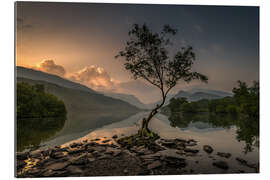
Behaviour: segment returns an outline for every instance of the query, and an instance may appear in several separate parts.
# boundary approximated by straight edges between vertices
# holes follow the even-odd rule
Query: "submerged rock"
[[[213,162],[213,165],[217,167],[222,169],[227,170],[229,167],[227,163],[228,162],[222,161],[216,161],[218,162]]]
[[[211,154],[213,152],[213,148],[209,145],[204,145],[203,148],[203,150],[209,154]]]
[[[198,153],[200,151],[196,149],[186,148],[183,150],[186,152],[194,153]]]
[[[221,157],[228,158],[232,157],[231,156],[231,154],[229,153],[217,152],[217,155]]]

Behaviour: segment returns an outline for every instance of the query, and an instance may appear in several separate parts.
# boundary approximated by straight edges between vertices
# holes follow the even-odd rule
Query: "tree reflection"
[[[17,151],[23,151],[24,149],[31,148],[36,148],[40,145],[42,141],[49,139],[49,138],[54,136],[56,133],[62,129],[65,123],[66,117],[61,117],[57,118],[36,118],[18,119],[17,122]]]
[[[239,142],[244,140],[245,144],[244,151],[245,153],[253,151],[254,147],[259,147],[259,117],[250,117],[240,114],[231,115],[225,114],[214,115],[209,113],[172,113],[169,117],[170,125],[173,127],[186,128],[188,127],[190,123],[198,122],[202,122],[210,124],[213,127],[221,127],[227,129],[232,128],[230,127],[234,126],[238,129],[236,131],[237,135],[236,138]]]

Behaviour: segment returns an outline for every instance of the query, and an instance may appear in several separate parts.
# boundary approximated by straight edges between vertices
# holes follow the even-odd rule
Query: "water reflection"
[[[62,129],[65,123],[66,119],[66,117],[61,117],[57,118],[36,118],[18,119],[17,122],[17,151],[22,151],[29,148],[38,148],[41,143],[42,142],[50,138],[51,137],[55,136],[56,133]]]
[[[178,113],[173,113],[168,118],[172,127],[178,127],[184,130],[193,128],[209,130],[211,128],[220,128],[229,129],[234,126],[236,129],[236,138],[239,142],[241,141],[245,142],[244,153],[253,151],[254,147],[259,147],[259,118],[255,118],[247,117],[243,115],[215,115],[208,113],[196,113],[192,114]]]

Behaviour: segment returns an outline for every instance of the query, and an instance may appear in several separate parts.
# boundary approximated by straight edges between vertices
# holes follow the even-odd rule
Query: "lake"
[[[254,169],[240,165],[235,159],[237,156],[244,159],[251,163],[259,163],[259,142],[258,137],[254,136],[254,131],[249,130],[245,127],[239,128],[239,119],[235,117],[210,117],[205,114],[195,115],[189,115],[181,117],[182,119],[176,121],[162,114],[158,114],[155,118],[151,120],[149,125],[150,129],[158,133],[163,138],[174,138],[193,139],[199,142],[196,148],[201,149],[197,157],[187,157],[189,164],[187,168],[191,166],[194,171],[198,173],[224,173],[223,170],[216,168],[209,168],[213,160],[221,160],[223,159],[215,154],[218,152],[232,153],[232,157],[226,160],[230,165],[230,169],[233,170],[249,172],[254,172]],[[119,137],[136,133],[139,127],[139,122],[143,117],[147,116],[149,112],[141,112],[111,124],[100,127],[93,127],[85,131],[66,134],[64,133],[61,134],[62,129],[56,133],[54,131],[51,137],[46,136],[40,137],[39,145],[43,148],[50,146],[61,145],[67,145],[74,142],[82,141],[85,139],[94,139],[99,138],[102,142],[102,140],[110,138],[114,135],[118,135]],[[210,156],[202,150],[203,145],[209,145],[213,147],[214,151]],[[252,128],[252,124],[246,124]],[[198,165],[195,161],[201,162]],[[252,139],[253,143],[250,143],[250,139]],[[247,151],[247,145],[250,146]],[[234,125],[232,122],[238,123]],[[230,118],[236,118],[233,120]]]

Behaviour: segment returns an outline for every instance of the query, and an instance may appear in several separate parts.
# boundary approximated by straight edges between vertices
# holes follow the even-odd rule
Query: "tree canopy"
[[[175,36],[177,34],[177,30],[168,25],[164,25],[162,31],[158,33],[156,32],[152,32],[146,24],[140,25],[134,24],[131,29],[128,33],[129,39],[126,43],[124,50],[120,51],[116,56],[116,58],[122,57],[124,59],[124,63],[125,69],[131,72],[133,78],[136,79],[140,78],[145,80],[154,86],[161,90],[162,102],[156,106],[149,115],[147,119],[144,119],[142,125],[142,129],[146,129],[149,133],[148,124],[152,117],[158,112],[157,110],[162,107],[165,102],[167,95],[172,88],[176,86],[177,82],[180,80],[184,80],[185,82],[189,82],[195,79],[201,80],[203,82],[207,82],[208,80],[207,76],[191,70],[195,60],[195,54],[191,46],[181,47],[171,58],[169,51],[170,48],[173,44],[170,39],[171,36]]]

